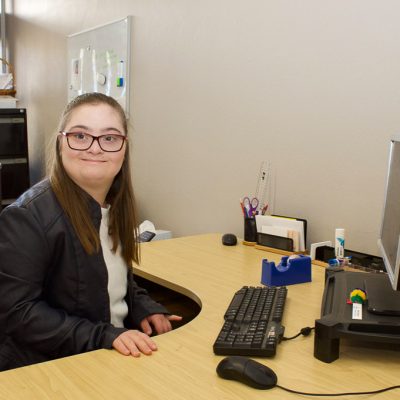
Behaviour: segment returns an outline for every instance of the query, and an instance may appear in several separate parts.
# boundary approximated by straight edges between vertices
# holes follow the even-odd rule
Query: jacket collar
[[[93,222],[97,229],[99,229],[102,217],[101,208],[100,204],[91,196],[86,192],[82,190],[85,193],[88,205],[90,215]]]

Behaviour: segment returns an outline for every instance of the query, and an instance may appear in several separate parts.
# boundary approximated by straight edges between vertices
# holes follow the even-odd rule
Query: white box
[[[171,231],[163,230],[156,230],[156,236],[151,240],[153,241],[158,240],[171,239],[172,237],[172,233]]]
[[[18,100],[14,97],[10,96],[4,96],[0,95],[0,108],[16,108],[17,106],[16,104]]]

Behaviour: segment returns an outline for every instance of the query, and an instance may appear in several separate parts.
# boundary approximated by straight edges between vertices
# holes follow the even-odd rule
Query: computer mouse
[[[235,235],[231,233],[227,233],[222,236],[222,244],[228,246],[233,246],[237,244],[237,239]]]
[[[266,366],[252,359],[242,356],[230,356],[223,359],[217,366],[217,373],[222,379],[235,380],[244,383],[244,384],[257,389],[272,389],[277,383],[277,377],[273,370]]]

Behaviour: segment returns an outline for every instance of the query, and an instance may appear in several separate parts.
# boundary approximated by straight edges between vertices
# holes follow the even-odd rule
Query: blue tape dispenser
[[[292,257],[283,256],[280,263],[276,266],[274,262],[268,262],[267,258],[262,261],[262,272],[261,283],[270,286],[284,286],[308,282],[311,282],[311,257],[302,255],[291,256]]]

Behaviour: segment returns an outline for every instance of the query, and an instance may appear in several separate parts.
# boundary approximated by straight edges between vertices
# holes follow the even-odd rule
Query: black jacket
[[[34,186],[20,197],[16,202],[6,208],[0,215],[0,371],[39,362],[102,348],[112,348],[112,343],[119,334],[128,328],[137,328],[141,320],[147,316],[156,313],[169,313],[165,308],[151,299],[145,290],[138,287],[134,281],[132,271],[128,271],[128,293],[126,299],[129,311],[125,324],[126,328],[117,328],[110,324],[109,296],[107,287],[108,279],[107,270],[102,252],[90,255],[85,252],[69,220],[61,208],[47,179]],[[99,204],[90,197],[90,209],[94,224],[99,230],[101,219],[101,210]]]

